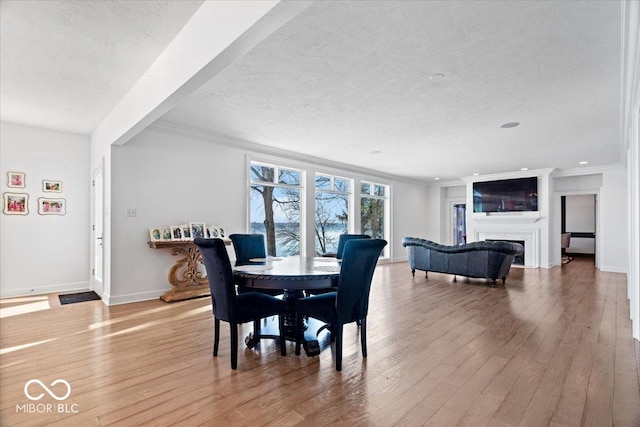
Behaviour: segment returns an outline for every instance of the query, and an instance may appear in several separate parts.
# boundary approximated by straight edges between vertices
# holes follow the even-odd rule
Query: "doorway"
[[[597,221],[596,214],[597,198],[596,194],[579,194],[571,195],[561,196],[561,236],[568,236],[567,241],[561,244],[561,248],[564,264],[566,259],[570,260],[574,257],[579,257],[592,259],[595,264],[596,257],[596,227]]]
[[[453,233],[453,245],[461,245],[466,243],[467,234],[466,227],[466,204],[453,204],[453,222],[454,226]]]
[[[91,280],[92,286],[92,290],[102,297],[104,289],[103,282],[103,273],[104,253],[103,249],[104,197],[104,187],[103,168],[101,165],[92,172],[92,211],[93,215],[92,222],[92,250],[93,254],[92,261],[92,275]]]

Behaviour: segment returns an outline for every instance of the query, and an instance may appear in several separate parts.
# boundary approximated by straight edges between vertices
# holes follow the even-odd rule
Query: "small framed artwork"
[[[13,188],[25,188],[25,180],[26,178],[25,173],[19,172],[10,172],[12,171],[8,172],[8,179],[7,186]]]
[[[66,215],[66,200],[61,198],[38,198],[38,213],[42,215]]]
[[[29,195],[25,193],[15,193],[7,192],[3,194],[3,213],[7,215],[28,215],[28,201]]]
[[[194,240],[193,239],[190,226],[188,224],[185,224],[181,225],[183,240],[190,241]]]
[[[150,237],[150,241],[154,242],[161,241],[162,241],[162,227],[153,227],[149,228]]]
[[[171,225],[170,228],[172,236],[172,241],[181,241],[185,239],[183,239],[182,228],[181,226],[175,226]]]
[[[211,226],[207,228],[209,238],[222,238],[220,231],[220,228],[215,226]]]
[[[191,222],[190,221],[189,226],[191,230],[191,237],[192,239],[199,238],[205,238],[206,236],[206,227],[204,222]]]
[[[44,180],[42,182],[42,190],[45,192],[53,192],[58,193],[62,192],[62,181]]]
[[[172,241],[172,237],[171,228],[169,227],[162,227],[162,241],[167,242],[168,242]]]

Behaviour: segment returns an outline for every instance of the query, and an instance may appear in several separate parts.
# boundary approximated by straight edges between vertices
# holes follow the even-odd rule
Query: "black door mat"
[[[59,295],[59,300],[62,305],[75,303],[95,300],[99,300],[101,299],[99,295],[92,291],[87,292],[83,292],[63,295]]]

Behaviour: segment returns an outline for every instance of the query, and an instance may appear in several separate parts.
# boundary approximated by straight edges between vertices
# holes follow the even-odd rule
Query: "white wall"
[[[28,216],[0,215],[0,297],[88,289],[90,276],[89,265],[89,205],[90,183],[89,167],[90,145],[88,136],[66,133],[45,129],[2,122],[0,126],[0,187],[3,192],[23,192],[29,194],[29,212]],[[68,212],[63,216],[39,215],[37,205],[39,197],[65,198]],[[17,171],[26,173],[26,189],[7,188],[7,171]],[[62,180],[62,193],[46,193],[42,191],[42,179]]]
[[[565,211],[566,231],[573,233],[596,233],[596,199],[595,194],[588,195],[572,195],[566,196],[565,203]],[[570,241],[570,245],[567,249],[567,253],[595,254],[595,238],[591,237],[578,237],[572,235]]]
[[[112,165],[111,236],[112,248],[110,293],[106,299],[109,305],[133,301],[157,298],[171,288],[167,281],[167,272],[176,260],[169,251],[148,248],[148,228],[152,226],[176,225],[191,221],[200,221],[225,227],[227,233],[246,232],[248,213],[248,185],[247,169],[248,159],[276,162],[281,165],[304,168],[312,174],[315,170],[392,185],[393,190],[391,216],[393,227],[390,245],[391,256],[407,257],[400,240],[406,235],[424,235],[429,220],[426,214],[425,186],[401,181],[394,181],[318,165],[306,164],[300,161],[246,150],[147,128],[124,146],[113,146],[111,156]],[[126,217],[126,208],[136,208],[137,217]]]
[[[392,208],[393,232],[393,257],[395,261],[403,260],[407,259],[406,249],[402,245],[402,239],[407,236],[412,237],[422,237],[428,235],[429,225],[432,220],[429,216],[429,205],[426,197],[427,191],[427,187],[398,181],[394,183],[392,196],[393,200]]]
[[[621,168],[616,170],[603,172],[603,184],[600,195],[599,204],[599,210],[601,214],[600,229],[595,238],[600,241],[600,263],[599,268],[604,271],[619,272],[627,272],[629,259],[627,252],[627,243],[629,238],[628,223],[627,178],[625,169]]]
[[[595,232],[595,199],[594,195],[571,195],[566,197],[566,223],[567,231],[576,232],[587,232],[591,233]]]

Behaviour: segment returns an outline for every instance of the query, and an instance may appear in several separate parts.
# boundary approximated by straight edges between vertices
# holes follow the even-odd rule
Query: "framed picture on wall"
[[[62,181],[44,180],[42,182],[42,190],[45,192],[54,192],[58,193],[62,192]]]
[[[5,192],[3,195],[3,213],[7,215],[28,215],[28,201],[29,195],[25,193],[19,193]]]
[[[189,222],[189,224],[191,231],[191,237],[192,239],[199,238],[205,238],[206,236],[206,227],[204,222]]]
[[[26,177],[25,173],[19,172],[13,172],[11,171],[7,173],[8,177],[8,179],[7,186],[13,188],[25,188],[25,183]]]
[[[62,198],[38,198],[38,213],[42,215],[66,215],[66,200]]]

